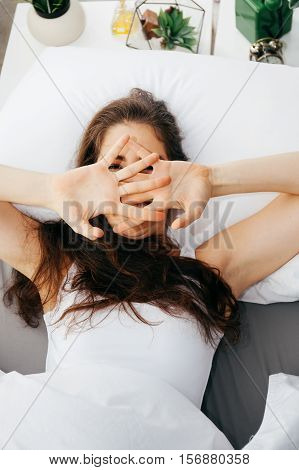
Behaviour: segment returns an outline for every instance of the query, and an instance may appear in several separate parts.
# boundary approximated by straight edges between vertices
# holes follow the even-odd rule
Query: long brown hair
[[[148,303],[160,308],[168,314],[178,316],[186,312],[196,319],[206,341],[214,342],[214,332],[227,333],[230,340],[237,340],[239,333],[239,320],[237,303],[230,288],[220,275],[219,271],[200,261],[186,257],[174,256],[174,252],[179,246],[167,235],[152,235],[142,240],[132,240],[114,233],[105,217],[100,216],[92,220],[93,224],[104,229],[104,237],[95,241],[91,241],[76,233],[63,221],[38,224],[38,234],[42,258],[32,281],[17,271],[13,271],[13,283],[5,294],[5,300],[8,305],[16,298],[19,314],[31,328],[38,326],[41,316],[42,306],[37,287],[47,286],[48,295],[44,303],[56,296],[61,280],[61,273],[66,263],[75,265],[76,271],[70,289],[80,293],[80,301],[65,310],[59,320],[63,319],[72,312],[90,312],[89,319],[97,311],[108,307],[117,306],[122,307],[128,314],[142,322],[150,323],[138,313],[137,303]],[[84,132],[77,158],[77,167],[95,163],[106,131],[115,124],[126,122],[135,122],[148,124],[154,129],[159,139],[164,143],[169,160],[187,160],[181,145],[182,137],[174,116],[169,112],[164,101],[155,99],[151,93],[138,89],[133,89],[128,97],[113,101],[96,114]]]

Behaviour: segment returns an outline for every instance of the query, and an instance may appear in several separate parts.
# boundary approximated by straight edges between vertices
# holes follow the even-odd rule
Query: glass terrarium
[[[201,34],[205,15],[205,11],[198,3],[193,0],[165,0],[164,2],[160,0],[137,0],[130,30],[127,37],[126,46],[137,49],[170,50],[198,53],[199,49]]]

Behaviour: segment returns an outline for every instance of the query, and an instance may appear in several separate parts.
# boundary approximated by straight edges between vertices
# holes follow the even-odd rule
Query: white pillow
[[[207,164],[297,150],[299,146],[298,122],[299,82],[299,70],[295,68],[240,62],[206,56],[161,51],[128,51],[116,52],[74,47],[48,48],[41,58],[42,65],[37,62],[9,98],[0,114],[0,163],[39,171],[52,172],[63,171],[71,166],[83,130],[96,111],[111,100],[128,94],[130,89],[137,86],[153,92],[158,97],[166,100],[170,109],[176,116],[185,136],[184,149],[189,158]],[[273,194],[256,194],[222,198],[210,202],[202,220],[195,223],[187,230],[177,232],[178,238],[189,238],[184,244],[192,247],[208,238],[221,229],[252,214],[264,206],[273,198]],[[17,206],[41,220],[55,218],[54,214],[46,211]],[[253,288],[246,293],[245,300],[271,302],[271,293],[263,300]],[[215,221],[215,211],[224,214],[220,224]]]

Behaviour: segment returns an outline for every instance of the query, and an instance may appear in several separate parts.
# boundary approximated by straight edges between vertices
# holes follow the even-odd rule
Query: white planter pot
[[[66,45],[76,40],[83,32],[85,25],[85,14],[78,0],[71,0],[70,7],[66,13],[57,18],[49,18],[51,19],[44,18],[38,15],[33,7],[30,8],[28,14],[27,19],[29,30],[36,39],[42,43],[49,46],[61,46]]]

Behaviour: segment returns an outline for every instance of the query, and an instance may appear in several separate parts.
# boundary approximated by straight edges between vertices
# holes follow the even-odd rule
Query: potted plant
[[[170,50],[174,49],[177,46],[193,51],[193,48],[196,43],[196,38],[195,27],[190,26],[190,17],[184,18],[183,16],[183,12],[178,8],[172,6],[164,11],[161,8],[158,18],[158,27],[151,30],[159,38],[161,38],[161,47]]]
[[[127,39],[126,46],[138,49],[143,49],[158,50],[163,49],[180,51],[198,53],[200,44],[200,40],[204,22],[205,11],[196,1],[190,0],[159,0],[137,0],[135,10],[129,33]],[[137,31],[133,27],[136,19],[138,24]]]
[[[148,41],[149,40],[155,38],[160,39],[160,47],[164,49],[172,50],[177,47],[179,47],[190,50],[192,53],[194,47],[197,43],[195,27],[189,25],[191,17],[184,18],[182,10],[177,7],[170,6],[168,9],[164,10],[160,9],[159,15],[151,10],[146,10],[143,15],[141,21],[143,31]]]
[[[26,0],[33,5],[29,10],[28,15],[28,26],[30,31],[36,39],[45,44],[51,46],[61,46],[71,43],[79,37],[83,31],[85,26],[85,16],[82,8],[78,0]]]

